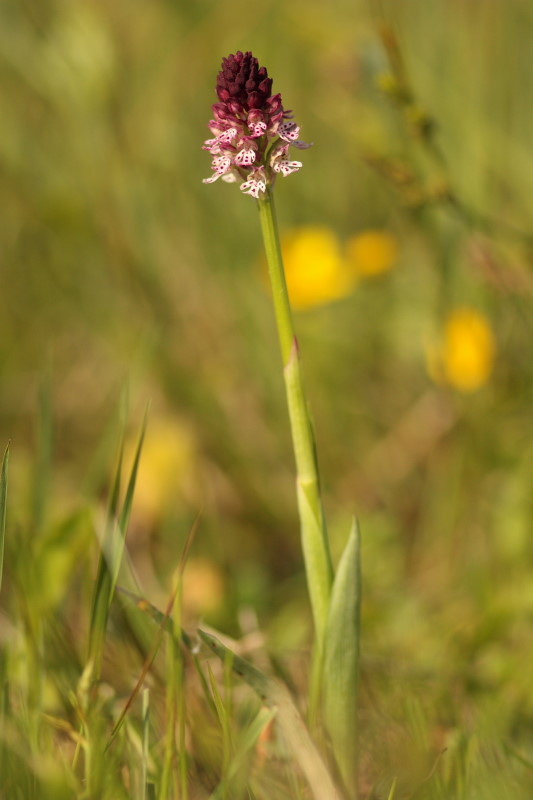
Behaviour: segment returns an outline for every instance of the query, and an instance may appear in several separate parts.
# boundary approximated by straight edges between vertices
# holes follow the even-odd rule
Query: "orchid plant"
[[[313,664],[311,676],[309,716],[312,725],[316,724],[320,714],[328,731],[340,775],[348,798],[356,797],[357,694],[359,663],[359,618],[360,596],[359,535],[355,522],[335,573],[333,568],[321,495],[315,438],[304,386],[299,348],[295,333],[284,270],[274,204],[274,188],[277,175],[288,176],[302,167],[302,162],[289,160],[289,148],[305,149],[311,146],[300,140],[300,128],[293,120],[292,113],[284,110],[281,94],[272,94],[272,79],[251,52],[238,52],[223,59],[216,83],[217,102],[212,106],[213,118],[208,124],[212,136],[202,145],[212,156],[212,174],[203,183],[212,183],[220,178],[228,183],[240,183],[240,190],[257,201],[268,267],[281,352],[297,474],[296,485],[302,546],[315,632]]]

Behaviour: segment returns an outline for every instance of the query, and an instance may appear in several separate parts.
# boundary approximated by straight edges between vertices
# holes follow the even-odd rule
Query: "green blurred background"
[[[533,731],[528,663],[533,663],[532,422],[532,242],[533,8],[528,0],[483,3],[458,0],[227,2],[152,0],[3,0],[0,9],[0,371],[0,442],[11,441],[10,521],[22,538],[7,543],[6,572],[22,541],[35,554],[35,531],[46,538],[67,518],[104,500],[119,432],[116,409],[127,386],[133,437],[146,404],[151,401],[149,429],[130,538],[131,553],[151,597],[163,598],[195,513],[203,514],[191,561],[193,610],[235,632],[239,609],[250,604],[278,648],[295,649],[305,644],[309,627],[293,488],[293,464],[275,329],[263,272],[259,226],[254,202],[230,185],[202,185],[210,170],[204,143],[220,58],[238,49],[254,51],[314,147],[303,153],[304,168],[275,189],[280,226],[285,233],[303,225],[324,226],[342,242],[367,230],[386,231],[395,238],[399,255],[387,274],[363,280],[344,298],[296,313],[334,549],[338,555],[354,511],[362,526],[364,587],[363,653],[376,680],[434,680],[448,692],[484,697],[488,717],[498,696],[494,725]],[[490,327],[497,348],[493,369],[476,391],[463,392],[428,375],[426,344],[439,334],[448,313],[459,306],[476,309]],[[39,431],[43,391],[52,406],[53,468],[37,514],[34,476],[43,451]],[[67,591],[75,568],[52,571],[45,580]]]

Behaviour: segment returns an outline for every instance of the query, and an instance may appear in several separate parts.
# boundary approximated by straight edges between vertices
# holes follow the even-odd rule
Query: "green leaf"
[[[334,755],[349,798],[357,798],[357,707],[359,674],[360,602],[361,594],[360,541],[357,523],[355,519],[337,570],[332,591],[324,648],[323,693],[323,705],[324,721],[331,740]]]
[[[8,444],[4,454],[0,476],[0,590],[2,585],[2,583],[5,536],[7,501],[8,472],[9,454],[9,446]]]

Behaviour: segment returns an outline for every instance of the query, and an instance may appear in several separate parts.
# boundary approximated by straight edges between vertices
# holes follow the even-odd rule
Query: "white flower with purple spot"
[[[239,150],[235,156],[234,161],[236,165],[245,167],[250,166],[255,162],[256,158],[256,153],[254,147],[248,147],[244,146],[241,150]]]
[[[255,170],[248,179],[241,184],[240,189],[245,194],[249,194],[258,200],[266,191],[266,177],[264,168],[260,167],[259,169]]]
[[[272,152],[270,159],[270,165],[275,173],[281,173],[283,177],[284,177],[298,170],[303,166],[302,162],[293,160],[294,161],[289,160],[287,156],[289,145],[277,145]]]

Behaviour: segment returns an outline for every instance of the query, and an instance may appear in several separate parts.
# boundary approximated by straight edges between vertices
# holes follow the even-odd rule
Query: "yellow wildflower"
[[[355,282],[354,278],[346,266],[337,237],[329,228],[317,226],[310,226],[296,229],[282,237],[282,247],[286,277],[291,304],[298,310],[330,302],[349,294]]]
[[[188,484],[197,462],[192,431],[185,423],[175,418],[167,417],[160,417],[149,421],[141,455],[137,477],[134,499],[134,514],[146,524],[155,523],[188,494]],[[137,433],[127,445],[125,462],[126,474],[133,459]]]
[[[472,392],[483,386],[488,380],[493,368],[496,347],[493,333],[486,318],[474,309],[460,308],[450,312],[445,322],[442,340],[437,346],[429,349],[427,355],[428,372],[435,381],[447,383],[462,392]]]
[[[376,230],[369,230],[351,237],[346,244],[346,257],[351,269],[359,277],[370,277],[381,274],[391,269],[397,257],[397,242],[394,236],[386,231]]]
[[[397,246],[396,239],[386,231],[370,230],[350,237],[343,248],[333,230],[320,226],[308,226],[294,229],[282,237],[282,247],[287,284],[292,306],[296,309],[304,309],[334,301],[350,294],[360,277],[369,277],[385,272],[392,267],[397,255]]]
[[[183,606],[190,613],[201,616],[215,612],[223,605],[225,594],[224,579],[220,570],[213,561],[202,557],[190,557],[187,562],[183,575]]]

